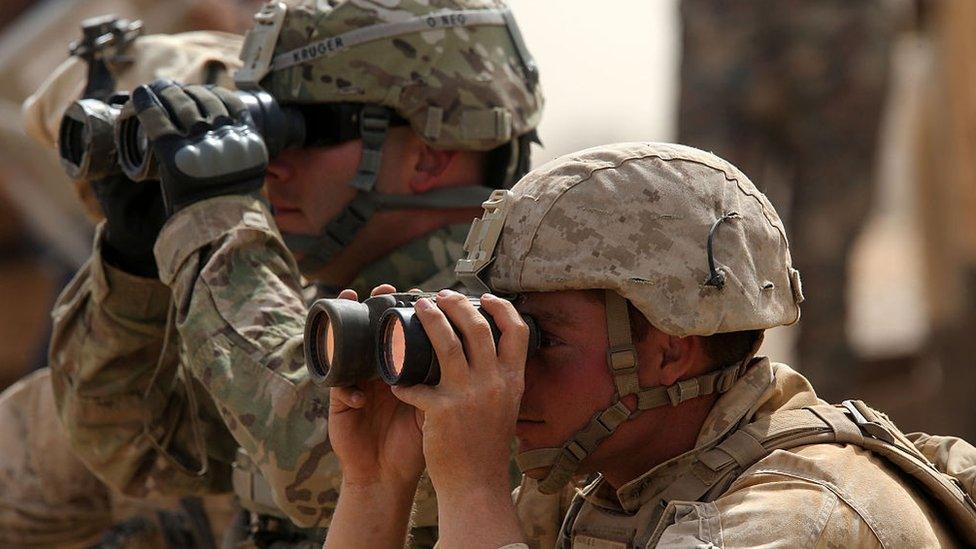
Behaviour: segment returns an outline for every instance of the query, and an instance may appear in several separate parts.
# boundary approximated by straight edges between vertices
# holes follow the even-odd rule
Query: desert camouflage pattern
[[[231,496],[209,496],[201,500],[192,497],[182,501],[173,498],[148,501],[129,498],[111,490],[84,466],[72,451],[68,437],[57,416],[49,370],[43,369],[32,374],[0,394],[0,445],[7,450],[0,454],[0,545],[8,547],[90,547],[98,543],[114,547],[165,547],[168,542],[194,542],[202,546],[205,539],[216,540],[227,526],[235,508]]]
[[[668,494],[681,476],[688,473],[696,457],[721,442],[739,426],[781,411],[822,404],[805,378],[783,364],[772,364],[766,358],[756,359],[743,377],[717,401],[704,423],[692,450],[659,465],[615,491],[600,479],[584,489],[578,514],[559,545],[566,548],[570,542],[589,547],[610,547],[613,542],[662,547],[746,547],[769,546],[802,547],[955,547],[959,543],[943,525],[933,507],[911,482],[870,452],[847,444],[813,444],[771,454],[743,472],[723,494],[708,502],[669,500]]]
[[[512,188],[511,206],[486,279],[491,288],[504,293],[610,288],[634,304],[656,328],[675,336],[702,335],[758,329],[790,324],[797,320],[802,299],[798,273],[794,270],[783,225],[771,204],[741,171],[714,155],[686,146],[656,143],[625,143],[592,148],[560,157],[532,171]],[[711,229],[718,219],[733,212],[738,215],[718,226],[713,247],[716,265],[725,276],[724,288],[710,286],[706,246]]]
[[[116,81],[116,90],[128,91],[159,77],[185,83],[207,83],[233,88],[232,74],[241,64],[238,56],[244,37],[229,33],[213,31],[196,31],[169,35],[161,34],[138,37],[126,51],[126,59],[108,63],[109,69]],[[70,57],[59,66],[23,104],[23,124],[29,136],[39,143],[52,148],[57,146],[58,133],[62,116],[71,103],[80,98],[86,83],[87,69],[85,62],[75,57]]]
[[[534,129],[540,121],[543,99],[540,85],[528,85],[521,58],[504,25],[438,29],[374,40],[271,73],[261,81],[261,86],[282,102],[313,103],[348,102],[376,104],[390,107],[407,120],[419,136],[436,148],[454,150],[490,150]],[[288,0],[285,20],[274,51],[276,56],[349,31],[446,11],[506,9],[505,3],[495,0],[349,0],[342,2],[327,2],[319,0]]]
[[[560,527],[573,499],[577,492],[577,486],[573,484],[568,484],[560,491],[554,494],[544,494],[539,489],[539,482],[522,474],[520,485],[512,493],[519,522],[528,542],[526,546],[516,544],[510,549],[550,549],[556,546]]]
[[[132,277],[103,264],[97,252],[61,298],[55,311],[52,363],[60,414],[74,446],[88,465],[113,486],[136,496],[230,491],[230,464],[240,444],[271,486],[277,505],[301,527],[326,527],[338,496],[339,467],[327,440],[327,391],[313,384],[306,373],[302,344],[306,305],[298,271],[263,203],[250,197],[217,197],[191,206],[169,220],[157,241],[156,254],[162,282]],[[425,282],[454,267],[467,227],[458,225],[435,230],[367,268],[354,287],[363,296],[382,282],[431,290]],[[162,358],[155,385],[149,383],[163,348],[167,312],[174,304],[175,330]],[[203,449],[210,460],[206,474],[195,475]],[[205,448],[198,448],[192,432],[194,424],[203,429]],[[187,397],[190,389],[199,405],[195,417]],[[166,442],[164,454],[148,438]]]

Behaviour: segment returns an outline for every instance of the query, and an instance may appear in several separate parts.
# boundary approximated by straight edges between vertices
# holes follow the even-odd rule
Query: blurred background
[[[614,141],[645,140],[677,141],[715,152],[739,166],[770,197],[786,223],[806,296],[800,324],[768,333],[764,352],[805,372],[826,399],[860,398],[890,414],[904,429],[957,434],[976,441],[976,336],[970,335],[976,316],[976,2],[968,0],[619,0],[605,2],[509,0],[539,66],[548,103],[540,131],[545,147],[535,152],[535,164],[574,150]],[[69,42],[79,37],[82,18],[109,13],[143,21],[148,34],[204,29],[244,32],[260,2],[231,0],[6,0],[0,4],[0,355],[0,389],[45,363],[50,309],[58,292],[88,255],[92,229],[52,150],[36,144],[23,133],[20,105],[66,57]]]

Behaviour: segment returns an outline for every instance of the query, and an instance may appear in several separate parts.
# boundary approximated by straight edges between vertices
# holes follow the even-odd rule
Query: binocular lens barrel
[[[350,300],[325,299],[314,302],[307,317],[304,342],[307,367],[313,380],[329,386],[348,386],[377,375],[373,359],[373,339],[370,327],[370,310],[366,304]]]
[[[306,127],[304,118],[298,110],[281,106],[269,93],[261,91],[238,91],[234,92],[243,102],[257,131],[265,142],[270,157],[274,157],[286,148],[300,147],[304,145]],[[135,114],[131,114],[124,117],[115,127],[115,140],[117,144],[119,163],[126,176],[135,181],[158,178],[157,169],[145,134]]]
[[[118,106],[93,99],[82,99],[71,104],[62,118],[59,129],[58,146],[62,166],[71,179],[82,180],[100,179],[118,173],[120,169],[116,159],[113,129],[119,115],[120,110]]]
[[[157,166],[149,148],[149,142],[141,125],[135,113],[121,118],[115,127],[115,139],[118,150],[118,160],[122,170],[128,178],[134,181],[141,181],[158,178]]]
[[[389,308],[381,317],[376,348],[380,377],[390,385],[412,385],[419,384],[436,385],[440,379],[440,369],[430,341],[419,319],[415,314],[415,309],[411,307]]]
[[[433,294],[399,293],[372,297],[361,303],[339,299],[322,299],[313,304],[308,314],[305,333],[305,355],[309,372],[314,381],[329,386],[348,386],[378,376],[390,385],[439,384],[441,371],[434,350],[413,305],[422,297],[436,299]],[[538,348],[538,330],[533,319],[523,315],[523,320],[528,324],[530,333],[529,348],[530,353]],[[491,316],[481,308],[477,298],[470,299],[487,320],[497,345],[500,333]]]
[[[108,103],[93,99],[82,99],[71,104],[62,118],[59,130],[59,153],[62,165],[68,175],[74,180],[90,180],[102,178],[122,172],[133,182],[159,178],[156,163],[151,152],[149,141],[136,115],[131,112],[121,113],[120,103]],[[306,119],[298,109],[283,107],[266,91],[239,91],[235,94],[242,100],[255,127],[264,140],[270,157],[276,157],[283,149],[303,147],[306,136]]]

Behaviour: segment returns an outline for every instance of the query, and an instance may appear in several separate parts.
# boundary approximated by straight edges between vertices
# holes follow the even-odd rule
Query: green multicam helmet
[[[259,85],[282,102],[309,103],[352,102],[376,104],[393,108],[430,144],[442,149],[490,150],[534,129],[539,123],[543,101],[536,68],[523,43],[510,12],[502,2],[482,0],[412,0],[324,2],[320,0],[289,1],[283,15],[278,15],[282,2],[270,3],[259,16],[272,23],[279,16],[282,21],[267,74],[244,69],[237,79],[260,77]],[[266,44],[255,44],[250,37],[244,51],[246,62],[251,49],[265,48],[273,31],[257,35]]]
[[[255,17],[255,26],[248,34],[241,55],[244,65],[234,77],[240,89],[263,88],[284,104],[356,103],[371,106],[360,115],[364,148],[360,171],[352,185],[362,191],[351,215],[339,216],[352,220],[368,219],[373,210],[392,207],[477,207],[489,192],[444,190],[426,200],[422,195],[392,206],[386,196],[378,200],[373,191],[380,152],[389,118],[384,109],[405,120],[428,145],[443,150],[487,151],[508,148],[507,167],[498,185],[510,186],[527,166],[528,140],[534,139],[543,104],[537,68],[526,48],[512,14],[503,2],[495,0],[293,0],[268,3]],[[321,266],[359,230],[348,223],[329,228],[313,241],[310,237],[286,239],[290,247],[317,254]],[[346,236],[340,239],[324,237],[325,233]]]

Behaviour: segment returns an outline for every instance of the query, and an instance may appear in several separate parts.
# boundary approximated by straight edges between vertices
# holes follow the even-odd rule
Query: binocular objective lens
[[[325,375],[333,366],[335,355],[335,343],[336,339],[334,327],[328,316],[324,316],[320,318],[316,327],[314,336],[316,361],[317,369],[321,370],[320,374]]]
[[[406,340],[403,325],[399,317],[393,316],[387,323],[384,332],[384,349],[386,360],[388,366],[396,376],[400,376],[403,372],[406,355]]]
[[[380,320],[377,332],[376,353],[380,377],[390,385],[438,384],[440,372],[430,341],[413,307],[394,307],[386,310]]]
[[[326,319],[325,348],[325,362],[330,368],[334,360],[335,342],[335,335],[332,323]]]

